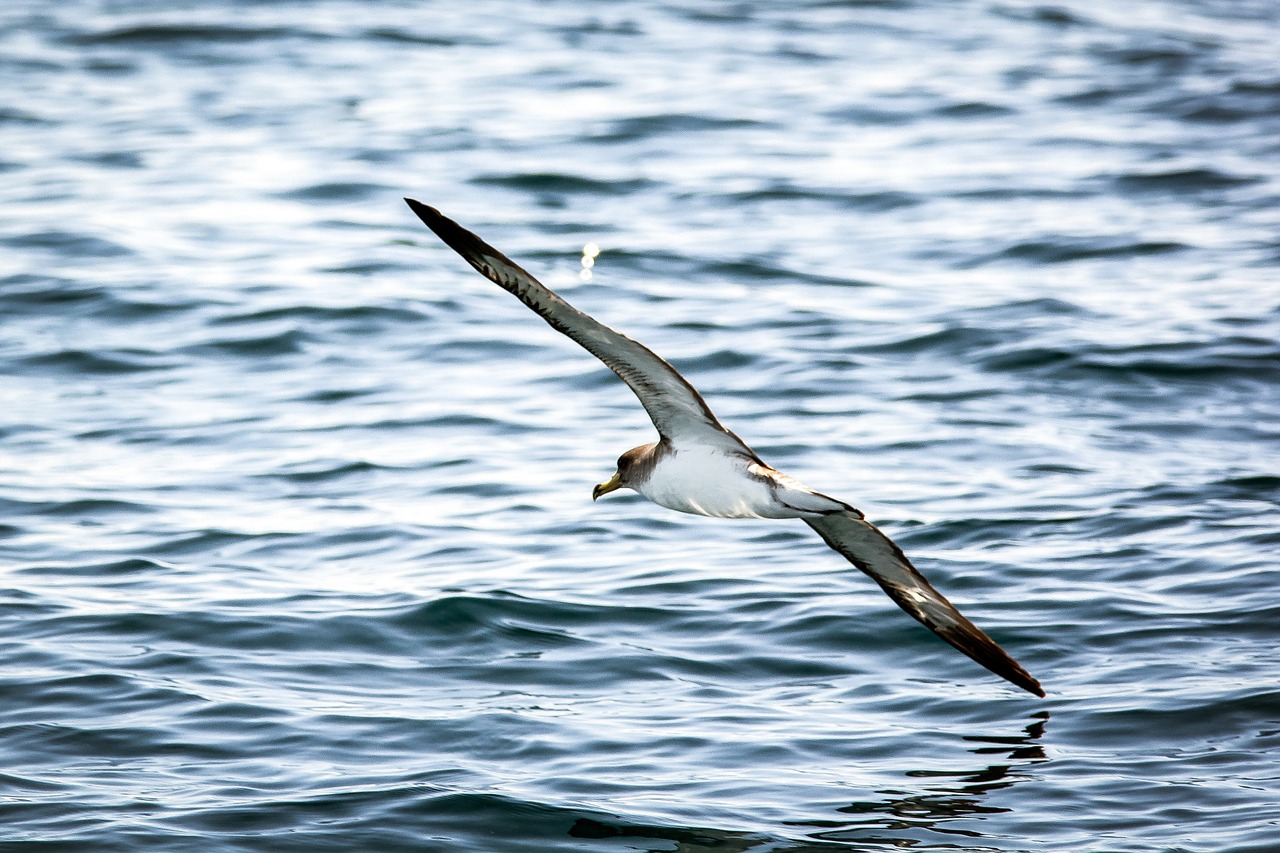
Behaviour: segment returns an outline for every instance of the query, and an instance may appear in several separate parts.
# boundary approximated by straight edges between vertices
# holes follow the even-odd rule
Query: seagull
[[[829,546],[878,583],[885,593],[901,608],[949,644],[1000,677],[1039,697],[1046,696],[1039,682],[978,627],[961,614],[910,562],[901,549],[851,505],[811,489],[767,464],[735,434],[723,427],[698,391],[665,360],[641,344],[578,310],[496,249],[431,206],[406,198],[408,206],[439,238],[488,279],[512,294],[550,325],[598,358],[634,392],[659,433],[659,440],[630,449],[619,457],[614,475],[593,489],[592,500],[620,489],[631,489],[658,505],[681,512],[724,518],[803,519]]]

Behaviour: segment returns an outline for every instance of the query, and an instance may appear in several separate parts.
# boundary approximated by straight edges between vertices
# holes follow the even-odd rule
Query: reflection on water
[[[592,241],[583,246],[581,261],[581,269],[579,275],[581,281],[585,283],[593,281],[593,268],[600,251],[598,245]]]
[[[965,735],[964,740],[988,745],[969,750],[973,755],[1002,757],[1006,761],[970,769],[905,771],[904,778],[953,780],[932,785],[929,790],[907,794],[885,789],[885,799],[850,803],[836,812],[856,817],[788,821],[785,825],[818,829],[801,840],[766,837],[757,834],[713,829],[615,823],[607,823],[591,818],[578,818],[569,834],[578,838],[653,839],[674,842],[679,853],[735,852],[766,847],[772,851],[796,853],[892,847],[917,849],[982,849],[983,833],[967,822],[962,826],[949,825],[965,819],[1009,812],[1008,808],[985,803],[987,795],[1020,782],[1021,769],[1048,760],[1040,743],[1051,715],[1037,711],[1019,736]]]
[[[988,804],[984,800],[991,792],[1010,787],[1021,780],[1017,771],[1026,765],[1046,760],[1040,741],[1049,719],[1049,712],[1037,712],[1021,736],[968,735],[963,738],[967,741],[992,744],[970,750],[973,754],[985,756],[1000,755],[1008,761],[979,768],[958,770],[915,770],[904,773],[906,777],[950,780],[930,786],[931,790],[898,796],[887,790],[885,800],[853,803],[838,810],[859,817],[848,821],[831,820],[820,825],[840,828],[816,833],[813,837],[821,839],[930,848],[928,833],[979,839],[983,836],[968,823],[963,828],[947,826],[953,820],[1007,812],[1007,808]],[[955,842],[946,840],[937,846],[951,848]],[[869,829],[891,834],[866,834]],[[926,833],[914,838],[908,834],[922,832]]]
[[[570,837],[586,839],[629,839],[658,840],[674,842],[674,847],[664,846],[658,849],[678,851],[682,853],[701,853],[705,851],[724,851],[728,853],[738,853],[763,844],[773,844],[775,840],[760,837],[747,833],[701,828],[668,827],[637,824],[611,824],[588,818],[579,818],[570,830]]]

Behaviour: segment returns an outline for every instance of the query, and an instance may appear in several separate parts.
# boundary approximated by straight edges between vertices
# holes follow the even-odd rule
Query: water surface
[[[1101,2],[665,3],[136,2],[16,0],[0,11],[0,447],[1,839],[12,850],[750,851],[1272,851],[1280,849],[1280,697],[1276,577],[1280,355],[1280,15],[1270,2]],[[613,376],[438,244],[399,200],[416,196],[472,227],[578,305],[663,353],[701,389],[722,419],[773,464],[862,508],[902,544],[934,582],[1046,684],[1048,700],[1027,697],[935,640],[801,525],[681,517],[624,494],[590,503],[618,453],[653,436],[642,410]],[[579,276],[585,243],[601,246],[590,282]]]

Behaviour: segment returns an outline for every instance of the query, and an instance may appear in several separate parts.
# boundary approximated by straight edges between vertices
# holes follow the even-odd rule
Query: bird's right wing
[[[406,198],[407,204],[424,223],[480,273],[515,296],[553,327],[586,349],[622,379],[636,395],[660,434],[669,440],[681,435],[718,443],[732,451],[755,456],[740,440],[721,425],[698,392],[670,364],[643,345],[605,325],[575,308],[489,244],[428,205]]]
[[[1033,677],[986,634],[967,619],[916,570],[898,546],[855,509],[804,519],[829,546],[847,558],[852,564],[875,580],[899,606],[945,641],[994,673],[1027,691],[1041,697],[1045,694],[1039,682]]]

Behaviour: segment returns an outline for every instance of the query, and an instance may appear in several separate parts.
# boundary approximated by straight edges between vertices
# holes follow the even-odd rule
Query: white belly
[[[645,482],[636,486],[636,491],[655,503],[674,510],[707,516],[730,518],[796,518],[814,514],[785,505],[775,497],[775,489],[767,479],[749,473],[750,461],[743,457],[695,447],[673,451],[659,461]]]

